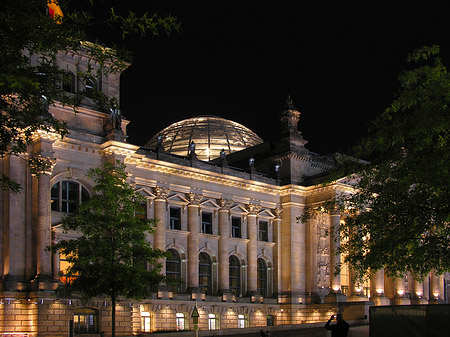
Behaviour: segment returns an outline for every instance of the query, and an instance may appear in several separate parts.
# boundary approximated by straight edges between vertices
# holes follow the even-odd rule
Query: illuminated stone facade
[[[86,176],[86,171],[107,161],[121,160],[126,163],[130,182],[148,201],[142,216],[159,219],[155,233],[148,238],[153,247],[171,251],[163,270],[169,277],[183,279],[181,286],[163,287],[151,298],[140,301],[121,300],[117,306],[117,335],[126,335],[163,330],[184,330],[193,328],[191,314],[196,303],[200,314],[199,329],[234,329],[275,325],[323,322],[339,309],[347,320],[364,320],[370,300],[378,304],[435,303],[445,294],[443,277],[431,275],[424,283],[419,283],[410,275],[404,279],[387,279],[380,270],[364,285],[352,284],[351,269],[345,268],[338,277],[332,274],[341,257],[335,255],[337,244],[327,233],[346,219],[342,214],[314,215],[305,225],[298,220],[308,206],[314,207],[340,193],[353,191],[345,179],[326,186],[314,183],[333,166],[333,159],[307,151],[306,142],[297,128],[300,114],[289,100],[280,115],[283,131],[279,141],[262,143],[208,162],[200,161],[195,155],[185,158],[166,153],[162,147],[147,148],[125,143],[127,120],[113,126],[109,114],[97,110],[92,102],[86,100],[78,113],[59,105],[50,107],[50,111],[56,118],[66,121],[71,133],[63,139],[51,133],[37,133],[25,156],[42,156],[50,158],[55,163],[49,175],[31,176],[23,160],[17,157],[2,158],[0,169],[24,187],[19,194],[7,192],[0,194],[1,216],[1,234],[0,333],[26,333],[30,336],[66,336],[72,321],[76,332],[111,333],[110,302],[103,297],[84,302],[76,298],[60,298],[54,290],[70,276],[59,274],[64,268],[64,257],[51,254],[46,248],[51,242],[72,235],[61,232],[61,220],[66,213],[74,210],[85,196],[92,193],[92,183]],[[119,86],[119,76],[110,75],[97,81],[103,91],[117,98]],[[60,65],[74,72],[88,60],[65,54]]]

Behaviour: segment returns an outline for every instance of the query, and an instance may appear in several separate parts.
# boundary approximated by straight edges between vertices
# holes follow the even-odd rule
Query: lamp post
[[[194,329],[196,333],[196,337],[198,337],[198,324],[199,314],[197,306],[197,303],[195,303],[195,306],[191,315],[192,320],[193,318]]]

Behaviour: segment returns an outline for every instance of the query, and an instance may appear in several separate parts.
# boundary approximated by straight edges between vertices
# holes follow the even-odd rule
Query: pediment
[[[236,205],[230,208],[230,211],[234,213],[247,214],[249,213],[247,209],[243,206],[239,204],[237,205]]]
[[[275,218],[275,215],[267,209],[262,209],[264,210],[261,210],[258,214],[259,217],[271,218],[271,219]]]
[[[135,190],[135,192],[139,193],[140,194],[146,198],[150,199],[154,199],[155,197],[155,196],[150,189],[146,187],[142,187]]]
[[[208,199],[200,203],[200,206],[203,208],[211,208],[216,210],[220,208],[220,206],[216,203],[214,199]]]
[[[167,201],[173,203],[180,204],[184,204],[184,205],[189,203],[189,202],[183,194],[179,193],[175,194],[174,194],[167,198]]]

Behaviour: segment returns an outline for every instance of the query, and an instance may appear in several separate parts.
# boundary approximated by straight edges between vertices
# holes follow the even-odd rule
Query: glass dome
[[[157,145],[157,140],[158,136],[162,136],[164,150],[169,153],[184,156],[189,155],[189,144],[193,141],[195,144],[195,149],[198,159],[208,161],[220,157],[220,153],[223,148],[227,154],[248,148],[263,142],[261,138],[251,130],[236,122],[215,116],[199,116],[177,122],[164,129],[151,138],[145,145],[147,147],[151,149],[155,149]]]

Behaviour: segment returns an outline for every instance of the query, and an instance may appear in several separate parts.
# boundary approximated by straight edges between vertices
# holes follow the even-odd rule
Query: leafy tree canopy
[[[47,111],[47,107],[57,101],[76,110],[87,91],[72,95],[65,92],[62,83],[70,81],[68,73],[58,68],[55,62],[58,52],[65,51],[88,54],[92,61],[100,66],[94,75],[94,70],[90,68],[75,75],[82,80],[92,76],[123,71],[127,65],[125,61],[127,54],[118,48],[114,50],[102,47],[97,43],[82,43],[97,33],[111,27],[110,33],[118,32],[123,37],[131,35],[156,34],[163,32],[169,33],[174,30],[179,30],[180,26],[176,19],[170,16],[162,17],[156,14],[145,13],[140,16],[131,11],[115,10],[114,1],[72,0],[49,0],[50,3],[59,5],[62,9],[63,17],[57,14],[50,18],[46,0],[7,0],[0,3],[0,158],[10,155],[19,156],[29,162],[32,174],[40,174],[52,163],[37,157],[27,158],[23,156],[36,131],[55,132],[63,137],[68,131],[63,123],[54,119]],[[107,111],[113,106],[117,106],[118,102],[104,95],[100,92],[96,92],[93,98],[99,107]],[[17,192],[21,187],[4,173],[0,173],[0,190],[9,188]]]
[[[95,182],[94,193],[87,202],[81,204],[78,213],[68,215],[63,222],[63,230],[67,233],[78,233],[77,238],[70,240],[61,240],[51,248],[53,252],[59,252],[65,255],[70,267],[63,274],[76,275],[70,284],[66,285],[64,291],[78,291],[88,297],[105,295],[112,299],[113,315],[113,322],[115,315],[115,303],[118,296],[124,296],[128,298],[140,299],[148,297],[165,278],[160,272],[161,266],[157,261],[166,256],[165,252],[152,248],[146,239],[146,235],[153,232],[155,220],[149,220],[135,215],[140,211],[141,203],[146,203],[146,199],[142,195],[138,194],[128,182],[124,164],[117,162],[115,166],[107,162],[103,168],[92,168],[87,175]]]
[[[351,153],[353,157],[369,159],[366,163],[343,157],[333,178],[351,175],[355,180],[355,193],[339,196],[324,208],[330,211],[338,210],[349,215],[340,230],[341,236],[349,239],[341,244],[340,252],[353,267],[360,277],[381,268],[391,276],[400,276],[409,271],[420,278],[425,276],[432,270],[442,273],[450,270],[450,77],[439,55],[439,47],[433,46],[419,49],[407,58],[412,67],[399,75],[401,88],[393,102],[372,124],[369,135]]]

